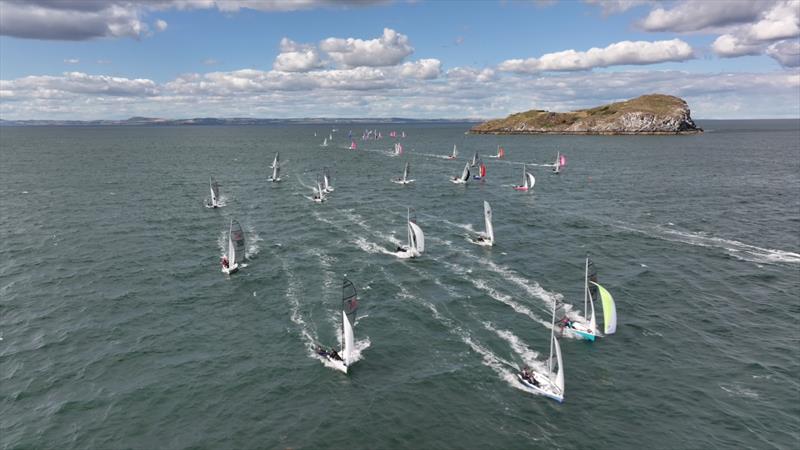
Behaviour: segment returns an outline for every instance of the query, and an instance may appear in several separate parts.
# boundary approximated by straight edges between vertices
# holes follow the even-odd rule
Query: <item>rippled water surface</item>
[[[383,133],[406,131],[404,156],[390,157],[394,138],[359,143],[359,151],[346,151],[348,129],[360,138],[364,125],[337,125],[333,146],[319,147],[329,125],[214,127],[0,128],[0,249],[0,448],[641,448],[797,448],[800,410],[800,300],[800,126],[797,121],[702,122],[703,136],[545,137],[463,135],[468,125],[373,125]],[[591,252],[602,282],[616,297],[619,319],[618,333],[591,344],[564,337],[561,341],[566,372],[566,398],[563,405],[522,391],[513,379],[518,366],[540,364],[547,355],[551,303],[555,300],[582,310],[583,257]],[[312,354],[314,344],[337,345],[341,279],[345,273],[359,287],[361,307],[355,333],[361,357],[347,376],[326,367]],[[230,218],[241,221],[248,238],[248,267],[228,278],[218,267]],[[428,245],[422,259],[402,262],[389,253],[406,238],[406,206],[415,208]],[[461,187],[448,182],[472,153],[493,154],[499,144],[506,149],[506,160],[486,159],[488,178]],[[512,190],[521,177],[520,161],[540,164],[552,161],[559,150],[568,156],[568,169],[558,177],[542,166],[530,166],[538,181],[532,194]],[[470,244],[466,236],[482,229],[482,201],[492,203],[497,244],[491,250]],[[335,190],[321,206],[308,200],[311,186],[324,166],[331,167]],[[226,207],[215,210],[202,207],[212,173],[220,183]],[[283,183],[267,182],[274,152],[281,151]],[[406,161],[411,162],[413,186],[392,184]],[[455,142],[462,152],[458,161],[444,160]]]

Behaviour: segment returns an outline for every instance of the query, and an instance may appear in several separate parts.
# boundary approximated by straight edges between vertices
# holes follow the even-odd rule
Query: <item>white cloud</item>
[[[346,8],[352,6],[367,6],[384,2],[380,0],[107,0],[0,0],[0,34],[21,38],[55,40],[84,40],[102,37],[125,37],[140,38],[149,34],[149,28],[142,18],[152,11],[206,9],[215,9],[228,13],[246,9],[268,12],[303,10],[326,7],[331,8]],[[155,31],[164,31],[167,27],[167,22],[159,19],[154,22]]]
[[[320,42],[319,48],[326,53],[335,61],[345,67],[357,67],[362,66],[375,67],[397,65],[406,57],[413,53],[414,49],[409,45],[408,37],[389,28],[385,28],[381,37],[369,40],[350,38],[345,39],[337,38],[329,38]]]
[[[159,19],[154,23],[154,25],[156,30],[160,32],[162,32],[166,30],[168,26],[167,22],[163,20]]]
[[[775,43],[769,46],[766,51],[767,54],[775,59],[784,67],[800,67],[800,41],[796,40],[786,40]]]
[[[418,61],[405,63],[400,66],[400,75],[407,78],[415,78],[424,80],[428,80],[437,78],[441,71],[441,62],[437,59],[423,59]]]
[[[714,0],[704,1],[684,0],[679,2],[672,9],[658,8],[654,9],[639,24],[645,31],[661,31],[684,32],[712,31],[727,26],[751,22],[757,20],[768,6],[772,6],[773,0]]]
[[[751,23],[734,27],[729,32],[718,37],[712,45],[712,49],[720,57],[733,57],[766,53],[773,57],[786,67],[795,67],[784,63],[784,61],[791,63],[792,57],[775,57],[786,53],[776,50],[778,46],[769,46],[779,40],[797,38],[800,34],[800,0],[788,0],[770,4],[769,8],[765,9],[759,17]],[[780,48],[790,48],[784,45]]]
[[[584,0],[585,3],[597,5],[603,9],[603,14],[615,14],[624,12],[632,8],[646,4],[650,4],[654,3],[654,0]]]
[[[501,71],[520,73],[534,73],[546,71],[568,71],[589,70],[593,68],[621,65],[640,65],[653,64],[671,61],[683,61],[694,58],[693,49],[685,42],[678,39],[650,42],[646,41],[624,41],[612,44],[604,48],[592,48],[584,52],[569,50],[546,54],[538,58],[504,60],[498,67]]]
[[[281,53],[278,54],[273,64],[273,68],[278,71],[289,72],[305,72],[322,67],[323,63],[321,59],[318,51],[315,47],[308,45],[300,45],[289,39],[284,37],[281,41],[280,45]]]
[[[64,63],[69,64],[77,64],[81,61],[77,58],[70,58],[68,59],[64,59]]]

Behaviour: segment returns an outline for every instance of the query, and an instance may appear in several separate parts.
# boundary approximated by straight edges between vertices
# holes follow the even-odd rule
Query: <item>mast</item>
[[[553,307],[552,322],[551,328],[550,351],[550,355],[548,361],[548,372],[552,375],[552,360],[554,341],[555,318],[556,306],[556,302],[554,299],[553,303]]]
[[[410,224],[410,208],[407,208],[407,224],[408,240],[408,244],[409,252],[412,248],[412,230]]]
[[[527,182],[526,167],[524,163],[523,164],[523,181],[522,186],[527,187]]]
[[[584,317],[588,316],[587,315],[588,299],[588,262],[589,260],[588,253],[585,262],[585,272],[584,295]]]

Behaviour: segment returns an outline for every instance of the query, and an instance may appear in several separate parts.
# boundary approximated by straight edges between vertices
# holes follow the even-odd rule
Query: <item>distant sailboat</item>
[[[340,337],[342,345],[340,353],[334,350],[326,351],[320,347],[317,351],[318,354],[329,361],[337,370],[347,373],[349,368],[355,361],[355,344],[354,331],[356,315],[359,305],[356,288],[351,281],[344,277],[342,291],[342,324]]]
[[[324,193],[329,193],[334,191],[334,187],[332,185],[332,179],[329,171],[327,167],[323,168],[322,183],[322,189]]]
[[[523,164],[523,177],[521,185],[515,185],[513,189],[520,191],[525,191],[532,190],[535,184],[535,179],[533,175],[529,172],[527,172],[525,164]]]
[[[457,158],[457,155],[458,153],[456,144],[454,144],[452,154],[447,158],[453,160]]]
[[[210,176],[210,189],[211,195],[206,204],[207,207],[212,208],[217,208],[222,206],[220,203],[220,196],[219,185],[213,176]]]
[[[479,164],[479,173],[472,177],[476,180],[481,180],[485,178],[486,176],[487,171],[486,166],[483,162],[484,161],[480,161]]]
[[[557,155],[556,159],[553,165],[553,173],[555,174],[559,174],[564,166],[566,166],[567,162],[566,156],[558,152]]]
[[[352,140],[350,145],[349,149],[354,150],[358,149],[357,148],[357,145],[355,140]]]
[[[326,199],[325,192],[318,178],[311,199],[313,202],[320,203],[324,202]]]
[[[500,159],[504,158],[505,154],[505,151],[503,147],[499,146],[498,147],[498,151],[496,155],[489,155],[490,158],[500,158]]]
[[[402,155],[403,151],[403,147],[402,144],[398,143],[395,143],[394,146],[394,152],[393,156],[398,156]]]
[[[407,222],[408,244],[397,248],[395,253],[397,257],[402,259],[415,258],[421,256],[425,249],[425,243],[423,231],[416,222],[416,218],[411,218],[410,207],[407,214]]]
[[[530,392],[544,395],[559,402],[563,402],[565,393],[564,368],[560,346],[554,332],[555,328],[555,314],[556,306],[554,302],[550,342],[550,355],[547,361],[547,371],[525,368],[521,372],[517,374],[517,378],[525,389]],[[553,352],[555,348],[557,371],[553,363]]]
[[[470,166],[472,167],[476,167],[478,163],[479,159],[479,156],[477,151],[476,151],[471,161],[470,162]]]
[[[483,202],[484,208],[485,230],[486,231],[478,233],[478,235],[470,239],[473,243],[484,246],[493,246],[494,241],[494,237],[492,221],[492,210],[489,203],[486,201]]]
[[[244,233],[242,228],[238,221],[232,220],[231,219],[228,237],[228,250],[227,255],[223,256],[222,261],[222,272],[228,274],[235,273],[241,266],[244,261],[245,253],[245,242]]]
[[[599,297],[602,303],[604,319],[604,324],[603,335],[615,334],[617,322],[616,308],[614,300],[612,296],[607,290],[597,283],[597,272],[591,259],[587,255],[585,263],[584,292],[584,317],[589,320],[577,321],[571,320],[565,317],[559,322],[565,332],[569,332],[585,340],[594,341],[599,335],[597,328],[595,310],[593,302],[595,298]]]
[[[280,168],[279,153],[276,153],[275,157],[271,166],[272,170],[272,175],[269,179],[269,181],[274,182],[279,182],[281,181],[280,174]]]
[[[323,147],[327,147],[328,145],[328,138],[324,138],[323,143],[320,145]]]
[[[469,167],[469,163],[467,162],[464,167],[464,168],[460,177],[453,177],[450,181],[456,184],[465,184],[468,182],[470,175]]]
[[[393,179],[392,182],[404,185],[412,183],[416,180],[410,179],[409,180],[410,172],[410,163],[406,162],[403,173],[402,177]]]

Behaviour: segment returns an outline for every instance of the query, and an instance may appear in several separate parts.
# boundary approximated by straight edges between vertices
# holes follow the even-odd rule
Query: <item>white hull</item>
[[[407,180],[397,179],[392,179],[391,181],[396,184],[407,185],[412,183],[416,180],[412,179]]]
[[[236,262],[234,264],[226,268],[227,267],[222,267],[221,269],[222,273],[229,274],[235,273],[239,270],[239,266]]]
[[[485,238],[482,234],[477,237],[472,237],[468,240],[474,244],[486,247],[492,247],[493,245],[493,241]],[[484,239],[479,239],[482,238]]]
[[[404,245],[403,250],[395,252],[395,254],[398,258],[403,259],[408,259],[415,258],[420,256],[420,253],[414,250],[409,249],[405,246]]]
[[[563,402],[563,394],[559,392],[558,388],[545,376],[534,372],[533,376],[541,386],[537,386],[522,377],[521,374],[517,374],[517,379],[525,390],[532,393],[549,397],[559,402]]]
[[[455,184],[467,184],[467,182],[466,180],[458,179],[451,179],[450,181]]]
[[[281,178],[280,177],[276,178],[271,178],[270,176],[269,181],[274,182],[281,182]]]
[[[335,359],[333,359],[329,357],[324,357],[326,360],[326,365],[346,374],[348,373],[348,369],[347,365],[345,365],[343,361]]]

